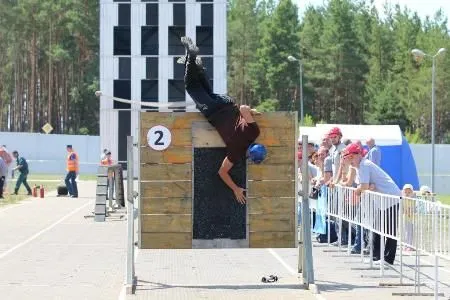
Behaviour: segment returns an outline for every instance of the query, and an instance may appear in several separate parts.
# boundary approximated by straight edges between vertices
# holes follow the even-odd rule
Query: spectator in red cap
[[[361,148],[357,143],[352,143],[345,148],[345,159],[348,159],[353,168],[357,168],[357,178],[358,186],[356,192],[358,196],[365,191],[369,190],[371,184],[375,184],[375,191],[384,194],[396,196],[401,196],[401,191],[389,175],[378,166],[361,155]],[[384,216],[385,224],[394,224],[388,228],[387,233],[395,236],[397,226],[399,202],[397,199],[392,199],[391,201],[384,203],[384,208],[382,212],[380,200],[373,203],[375,208],[379,213],[378,217],[381,221],[381,215],[383,212]],[[394,263],[397,245],[397,241],[395,239],[387,238],[385,248],[384,259],[387,263],[392,264]],[[380,261],[380,240],[381,238],[379,234],[374,233],[373,246],[373,261]]]
[[[333,180],[335,184],[339,182],[340,176],[340,164],[341,158],[340,156],[341,152],[345,147],[345,146],[341,141],[342,137],[342,133],[340,129],[338,127],[334,127],[328,132],[328,136],[330,139],[333,146],[331,148],[329,152],[332,159],[333,170]]]

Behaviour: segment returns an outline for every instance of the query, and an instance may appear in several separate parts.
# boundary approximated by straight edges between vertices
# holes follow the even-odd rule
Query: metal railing
[[[385,249],[388,248],[391,253],[387,258],[394,257],[398,246],[400,246],[399,257],[400,262],[399,279],[398,286],[414,286],[414,292],[407,295],[429,295],[421,291],[421,255],[425,254],[434,257],[433,293],[431,295],[436,299],[444,294],[439,293],[439,258],[450,260],[450,206],[426,199],[401,197],[383,194],[371,191],[365,191],[358,197],[355,188],[337,186],[333,188],[325,188],[325,194],[326,206],[317,205],[310,208],[318,214],[324,214],[326,218],[316,217],[316,222],[327,219],[328,244],[330,244],[330,223],[332,218],[337,223],[338,247],[341,248],[341,242],[343,234],[343,223],[348,222],[348,240],[347,251],[350,255],[351,247],[352,227],[358,227],[362,229],[357,231],[361,239],[361,261],[369,264],[369,269],[374,269],[372,258],[374,251],[380,260],[379,267],[381,277],[385,277]],[[408,248],[412,250],[415,256],[413,285],[404,283],[404,257],[402,248]],[[370,259],[364,260],[364,232],[368,232],[370,251]],[[393,260],[388,263],[393,264]]]

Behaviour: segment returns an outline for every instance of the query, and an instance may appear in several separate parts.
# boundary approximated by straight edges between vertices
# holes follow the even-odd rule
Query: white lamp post
[[[445,52],[447,50],[444,48],[440,48],[436,54],[432,58],[432,115],[431,119],[432,123],[431,135],[432,153],[431,158],[432,162],[431,167],[431,189],[434,194],[435,192],[435,63],[436,57]],[[414,49],[410,52],[417,58],[422,58],[431,56],[418,49]]]

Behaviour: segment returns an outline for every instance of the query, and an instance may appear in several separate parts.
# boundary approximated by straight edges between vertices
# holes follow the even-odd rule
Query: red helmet
[[[339,135],[342,136],[342,132],[341,131],[338,127],[336,127],[332,128],[328,133],[327,136]]]
[[[360,146],[356,143],[350,143],[344,150],[344,156],[346,156],[352,154],[361,154],[362,152],[362,150]]]

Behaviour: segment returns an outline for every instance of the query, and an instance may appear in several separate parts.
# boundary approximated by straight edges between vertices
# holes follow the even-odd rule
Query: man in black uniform
[[[200,60],[196,58],[199,50],[189,37],[182,37],[181,41],[186,49],[185,66],[185,86],[186,90],[196,104],[197,108],[216,129],[226,145],[227,153],[218,172],[220,176],[230,189],[232,189],[236,198],[239,203],[245,203],[244,188],[237,186],[229,175],[229,171],[237,161],[248,154],[254,163],[260,163],[265,157],[266,153],[265,146],[254,143],[260,133],[259,128],[254,119],[253,116],[260,113],[243,104],[239,108],[228,95],[217,94],[213,93],[204,69],[201,65]]]

